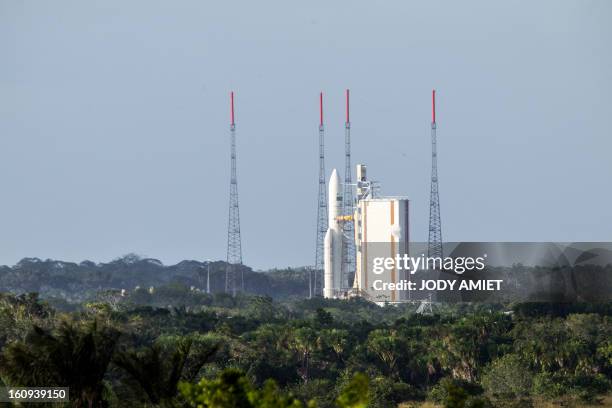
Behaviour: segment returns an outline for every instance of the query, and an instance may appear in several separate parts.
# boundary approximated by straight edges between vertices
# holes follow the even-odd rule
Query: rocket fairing
[[[324,247],[324,298],[333,298],[341,288],[342,271],[341,273],[342,261],[343,229],[339,218],[342,213],[342,206],[343,198],[340,186],[340,181],[336,169],[333,169],[329,182],[328,201],[329,216],[328,223],[328,229],[325,236]]]
[[[338,218],[342,213],[342,192],[340,186],[340,180],[336,169],[333,169],[330,179],[329,183],[328,192],[329,201],[328,205],[329,211],[328,228],[341,230],[342,228],[339,222]]]

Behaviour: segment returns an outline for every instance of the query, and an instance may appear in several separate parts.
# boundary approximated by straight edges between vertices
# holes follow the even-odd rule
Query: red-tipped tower
[[[350,117],[349,100],[349,89],[346,89],[346,123],[350,123]]]
[[[231,125],[234,126],[235,124],[234,104],[234,93],[232,90],[230,93],[231,117]]]
[[[436,89],[432,90],[432,123],[436,123],[436,114],[435,97],[435,93],[437,92],[434,90]]]
[[[323,126],[324,119],[323,112],[323,94],[321,91],[320,96],[320,126]]]
[[[321,289],[323,285],[323,277],[325,253],[325,238],[328,228],[328,203],[326,181],[325,162],[324,139],[324,122],[323,99],[323,92],[320,92],[319,98],[320,116],[320,121],[318,130],[319,136],[319,182],[317,212],[317,235],[315,255],[315,269],[314,282],[309,278],[310,297],[322,293]]]
[[[240,288],[244,292],[244,272],[242,268],[237,268],[236,265],[242,265],[242,253],[238,195],[236,161],[236,137],[234,103],[234,92],[230,91],[230,98],[230,156],[231,169],[230,184],[229,213],[228,225],[227,250],[225,281],[225,292],[230,293],[235,296],[237,288],[237,274],[240,270]]]
[[[346,88],[346,111],[345,134],[345,166],[342,216],[352,216],[354,213],[353,201],[354,203],[354,194],[352,180],[351,151],[351,139],[350,132],[351,128],[350,117],[350,91]],[[344,291],[353,286],[349,281],[350,277],[354,274],[355,270],[356,250],[354,236],[354,222],[343,222],[342,268],[341,269],[341,284],[339,289]]]
[[[443,257],[443,248],[441,228],[440,206],[438,186],[437,155],[437,142],[436,131],[437,125],[436,123],[435,88],[432,92],[432,113],[431,132],[432,154],[432,165],[431,180],[430,203],[429,229],[428,246],[428,257]]]

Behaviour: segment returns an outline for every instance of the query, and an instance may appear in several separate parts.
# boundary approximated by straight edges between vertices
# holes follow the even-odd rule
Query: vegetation
[[[12,267],[0,265],[0,292],[9,292],[17,294],[36,292],[62,310],[70,310],[75,304],[99,300],[112,305],[122,291],[132,294],[138,291],[137,303],[149,303],[153,306],[165,306],[168,304],[153,304],[157,301],[163,301],[164,297],[150,297],[148,291],[164,287],[170,298],[175,287],[193,287],[194,291],[184,301],[185,306],[201,304],[202,300],[198,295],[198,290],[205,291],[209,269],[208,263],[188,260],[169,266],[164,265],[158,260],[129,254],[107,263],[95,263],[87,260],[80,263],[67,262],[49,259],[25,258]],[[245,284],[250,293],[282,299],[293,297],[308,297],[308,272],[305,268],[272,270],[265,273],[255,272],[247,266],[241,266],[237,272],[243,276]],[[226,262],[210,262],[210,288],[213,293],[224,291]]]
[[[12,267],[0,265],[0,292],[8,292],[16,294],[37,293],[57,309],[64,311],[74,310],[78,304],[101,302],[112,308],[128,293],[133,303],[158,307],[167,307],[179,295],[183,296],[181,305],[187,308],[205,305],[208,300],[204,295],[210,275],[210,291],[215,294],[225,290],[225,274],[227,263],[218,261],[209,263],[187,260],[174,265],[164,265],[158,260],[129,254],[107,263],[95,263],[88,261],[76,263],[47,259],[25,258]],[[438,300],[453,302],[460,300],[467,302],[523,302],[535,300],[540,301],[601,303],[609,301],[612,290],[612,264],[608,264],[544,267],[530,267],[517,264],[508,267],[487,267],[485,275],[489,278],[503,279],[507,284],[503,292],[496,293],[493,301],[491,291],[476,291],[460,295],[454,292],[440,292]],[[255,295],[269,296],[278,301],[303,299],[309,295],[308,280],[311,271],[306,268],[288,268],[257,272],[246,266],[241,266],[238,272],[248,292]],[[541,314],[542,310],[530,308],[535,314]],[[184,287],[191,288],[190,293],[182,293]],[[230,306],[232,300],[228,298],[225,306]]]
[[[448,407],[529,406],[540,400],[554,404],[596,402],[610,393],[612,369],[612,309],[610,304],[537,304],[495,305],[477,304],[437,305],[434,316],[415,315],[416,305],[387,306],[381,307],[359,299],[340,301],[320,299],[276,301],[269,297],[248,295],[200,294],[195,298],[190,288],[174,284],[146,294],[149,304],[166,304],[158,307],[136,303],[139,293],[82,303],[69,311],[58,311],[34,294],[18,296],[0,293],[0,382],[14,386],[70,386],[71,406],[83,407],[395,407],[401,404],[437,404]]]

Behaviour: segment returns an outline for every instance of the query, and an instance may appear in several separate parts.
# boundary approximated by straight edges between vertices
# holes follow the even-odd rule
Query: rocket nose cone
[[[336,170],[337,169],[333,169],[329,181],[329,192],[330,196],[329,199],[332,200],[330,199],[336,200],[336,197],[334,197],[338,194],[340,187],[340,179]]]
[[[330,178],[330,182],[334,182],[333,183],[339,182],[339,179],[338,174],[336,169],[334,168],[332,171]]]

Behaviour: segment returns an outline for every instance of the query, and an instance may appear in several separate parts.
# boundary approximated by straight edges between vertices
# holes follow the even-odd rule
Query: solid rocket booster
[[[328,199],[328,211],[329,216],[328,223],[328,229],[325,236],[324,245],[324,298],[334,298],[336,292],[341,289],[343,230],[339,217],[342,213],[342,193],[340,187],[340,181],[336,169],[333,169],[329,182]]]

